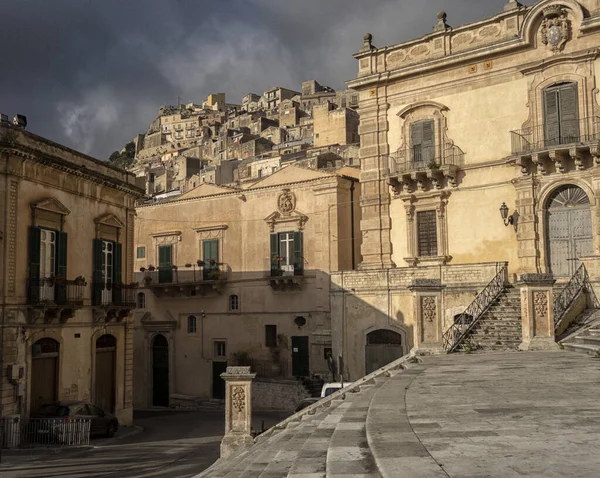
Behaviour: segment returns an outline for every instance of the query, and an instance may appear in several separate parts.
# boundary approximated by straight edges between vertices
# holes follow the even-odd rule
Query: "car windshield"
[[[326,397],[341,389],[341,386],[337,386],[339,387],[330,387],[326,388],[325,393],[325,397]]]
[[[58,405],[43,405],[38,412],[38,415],[49,417],[65,417],[69,415],[69,411],[67,407],[62,406]]]

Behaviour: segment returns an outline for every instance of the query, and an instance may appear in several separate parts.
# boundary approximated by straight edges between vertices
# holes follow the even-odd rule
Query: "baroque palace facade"
[[[345,370],[352,379],[374,369],[371,357],[375,350],[394,345],[406,351],[437,352],[444,350],[444,333],[460,321],[466,308],[490,282],[502,275],[501,282],[517,290],[512,305],[522,312],[522,322],[512,328],[523,348],[530,346],[537,334],[553,338],[552,305],[552,282],[567,282],[584,263],[594,288],[600,281],[600,149],[600,119],[596,73],[600,67],[600,0],[545,0],[527,7],[511,0],[497,16],[453,29],[442,11],[433,32],[416,40],[383,48],[374,47],[371,34],[365,35],[363,46],[357,54],[359,73],[348,85],[360,93],[362,263],[359,271],[333,273],[331,304],[334,355],[345,357]],[[372,331],[387,330],[387,339],[373,336]],[[526,294],[532,287],[540,289],[533,297]]]
[[[224,398],[225,383],[221,377],[228,364],[251,365],[259,377],[267,380],[328,374],[332,339],[329,303],[329,270],[352,270],[360,261],[360,220],[358,168],[341,168],[333,173],[290,165],[261,180],[241,188],[202,184],[177,198],[161,202],[149,201],[139,204],[136,210],[136,279],[140,284],[135,321],[135,408],[156,406],[193,407],[198,399]]]
[[[0,286],[2,301],[0,359],[1,416],[27,416],[43,404],[63,400],[81,400],[95,404],[88,412],[92,415],[106,411],[115,414],[122,424],[131,424],[133,407],[133,330],[130,325],[130,312],[135,306],[135,286],[132,272],[135,201],[143,195],[143,190],[136,188],[134,175],[3,122],[0,126],[0,217]]]

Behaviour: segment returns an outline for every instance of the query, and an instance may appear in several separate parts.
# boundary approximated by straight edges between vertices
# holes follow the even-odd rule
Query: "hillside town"
[[[417,38],[381,47],[376,33],[356,38],[355,75],[340,91],[312,80],[231,99],[226,92],[210,93],[203,101],[161,107],[147,129],[103,161],[30,131],[26,115],[0,115],[0,307],[0,475],[7,478],[61,476],[168,477],[416,477],[597,476],[600,411],[597,405],[600,347],[600,106],[596,70],[600,68],[600,0],[540,0],[527,5],[510,0],[491,16],[453,28],[448,13],[439,12]]]

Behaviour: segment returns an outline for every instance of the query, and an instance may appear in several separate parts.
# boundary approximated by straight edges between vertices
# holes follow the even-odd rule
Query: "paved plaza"
[[[523,352],[423,357],[420,364],[405,363],[406,370],[393,367],[381,372],[372,380],[365,381],[356,392],[342,394],[328,406],[306,411],[303,415],[284,422],[284,428],[259,437],[256,445],[246,452],[220,462],[199,476],[214,477],[275,478],[279,477],[314,478],[336,476],[361,477],[541,477],[600,477],[600,406],[598,402],[600,387],[600,360],[572,352]]]

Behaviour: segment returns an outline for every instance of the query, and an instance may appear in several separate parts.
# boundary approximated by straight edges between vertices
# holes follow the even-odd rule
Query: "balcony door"
[[[219,258],[219,240],[204,240],[203,243],[203,260],[205,264],[203,270],[204,280],[208,280],[218,278],[219,264],[218,266]]]
[[[173,280],[173,255],[172,244],[162,245],[158,246],[159,260],[159,283],[171,283]]]
[[[40,279],[42,279],[40,286],[40,300],[53,302],[55,298],[55,291],[54,284],[49,280],[43,280],[55,276],[56,272],[55,266],[56,250],[56,233],[53,231],[44,229],[40,229]]]
[[[544,89],[544,124],[545,146],[549,147],[566,144],[577,143],[580,139],[580,121],[578,107],[578,96],[577,83],[564,83]]]
[[[590,201],[585,192],[577,186],[570,185],[561,188],[554,193],[549,203],[547,213],[547,237],[550,269],[553,275],[558,278],[568,278],[573,276],[580,264],[580,258],[593,255],[593,237]]]
[[[103,286],[102,291],[102,305],[107,305],[112,303],[113,283],[114,251],[114,242],[103,240],[102,243],[101,267],[102,273],[102,282]]]

